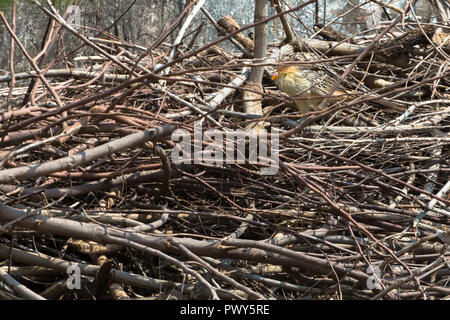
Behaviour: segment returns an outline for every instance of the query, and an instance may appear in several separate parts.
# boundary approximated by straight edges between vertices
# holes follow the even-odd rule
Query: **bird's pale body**
[[[307,113],[316,110],[325,97],[329,95],[339,78],[322,69],[314,66],[309,67],[287,66],[278,66],[276,74],[271,78],[276,81],[279,89],[293,98],[300,113]],[[352,90],[346,90],[343,86],[339,86],[337,90],[334,90],[330,98],[332,102],[342,101],[350,97],[355,96],[356,92]],[[375,98],[370,101],[391,109],[402,110],[402,108],[395,103],[383,98]]]
[[[329,78],[324,72],[308,69],[301,69],[296,66],[285,66],[277,68],[277,73],[271,78],[277,81],[278,88],[293,98],[300,113],[306,113],[314,110],[320,104],[323,99],[329,92],[333,83],[330,83]],[[342,93],[340,92],[335,92],[334,95]]]

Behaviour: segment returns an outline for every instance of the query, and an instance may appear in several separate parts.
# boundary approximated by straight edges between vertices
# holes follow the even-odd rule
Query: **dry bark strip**
[[[170,237],[161,237],[120,230],[104,226],[39,215],[26,217],[27,213],[21,210],[15,209],[0,203],[0,221],[8,222],[17,219],[22,219],[15,224],[42,233],[71,237],[79,239],[94,241],[98,243],[116,243],[118,238],[149,247],[168,253],[182,253],[182,250],[176,248],[171,245]],[[287,249],[279,248],[281,253],[258,249],[238,249],[231,247],[223,247],[219,241],[209,242],[202,241],[186,238],[178,238],[177,243],[182,244],[191,251],[200,256],[208,256],[218,258],[224,258],[239,259],[251,261],[257,261],[288,266],[294,266],[302,268],[306,270],[314,270],[321,273],[327,274],[334,270],[341,276],[348,276],[363,282],[370,276],[360,271],[349,269],[336,263],[330,263],[329,261],[309,256],[300,252],[295,252]],[[265,246],[262,242],[261,246]]]
[[[0,171],[0,184],[2,184],[14,182],[20,179],[30,179],[48,175],[55,172],[69,170],[75,167],[85,164],[126,149],[136,147],[142,145],[147,141],[161,139],[171,134],[175,128],[173,125],[165,125],[161,127],[143,130],[122,138],[118,139],[97,147],[84,151],[76,155],[48,162],[41,164],[4,170]]]

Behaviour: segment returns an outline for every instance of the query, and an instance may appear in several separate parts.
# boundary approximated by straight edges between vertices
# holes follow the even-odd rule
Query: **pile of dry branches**
[[[195,49],[182,42],[187,28],[205,1],[193,1],[179,18],[148,48],[103,36],[87,38],[67,24],[53,8],[40,7],[54,21],[39,55],[31,57],[15,35],[13,24],[0,15],[12,38],[12,50],[21,50],[30,61],[30,72],[15,73],[13,58],[10,73],[0,77],[5,105],[0,124],[0,231],[0,299],[51,299],[136,298],[159,299],[344,299],[424,299],[449,297],[449,171],[450,83],[448,30],[437,25],[422,25],[416,21],[404,23],[402,14],[372,35],[341,39],[326,26],[318,26],[315,37],[297,40],[284,17],[314,1],[284,11],[278,6],[276,15],[259,19],[253,24],[235,30],[230,16],[219,23],[202,9],[221,34],[216,41]],[[175,144],[170,137],[177,128],[191,132],[200,120],[204,129],[249,130],[255,122],[272,134],[279,132],[279,171],[274,175],[262,175],[258,163],[174,163],[170,157]],[[304,116],[294,112],[292,100],[279,92],[269,77],[279,62],[299,62],[307,58],[309,63],[322,64],[337,74],[343,83],[359,93]],[[241,32],[276,19],[282,19],[288,41],[269,47],[263,60],[257,52],[259,41],[246,38]],[[44,60],[67,32],[93,51],[91,56],[80,56],[75,48],[64,56],[65,68],[61,67],[60,56]],[[248,111],[245,91],[258,96],[261,113]],[[250,89],[248,79],[257,67],[264,72],[260,88]],[[80,289],[72,290],[68,278],[77,267],[81,275]],[[175,29],[179,33],[169,50],[162,43]],[[230,53],[217,45],[231,40],[239,50]],[[393,108],[372,101],[382,98],[394,104]]]

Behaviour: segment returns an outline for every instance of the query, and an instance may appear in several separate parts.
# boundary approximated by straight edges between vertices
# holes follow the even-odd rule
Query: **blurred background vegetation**
[[[69,0],[65,1],[53,1],[54,5],[63,13],[71,5],[78,6],[80,10],[80,18],[82,33],[87,36],[97,36],[99,30],[105,30],[121,39],[143,46],[147,46],[160,35],[162,31],[172,23],[179,15],[189,0]],[[380,23],[391,20],[396,16],[396,12],[389,9],[383,9],[376,2],[361,0],[318,0],[319,16],[315,17],[315,6],[311,5],[290,15],[289,19],[297,35],[301,37],[307,37],[314,33],[313,26],[315,22],[324,24],[334,21],[331,26],[347,35],[366,34]],[[33,55],[39,51],[49,18],[29,0],[17,0],[16,33],[29,52]],[[253,22],[254,1],[230,0],[208,0],[204,6],[217,21],[225,15],[231,15],[242,27]],[[193,37],[199,27],[203,29],[194,45],[199,46],[216,38],[217,32],[204,15],[200,13],[192,24],[185,40],[187,42]],[[0,72],[8,72],[10,37],[4,26],[0,24],[0,45],[7,50],[0,51]],[[436,22],[437,18],[430,0],[419,0],[416,5],[416,14],[424,22]],[[284,33],[280,23],[278,18],[269,24],[269,41],[275,41],[280,40]],[[15,51],[16,71],[27,71],[28,65],[19,49]],[[81,44],[79,40],[66,32],[63,41],[66,49]],[[0,10],[4,11],[9,21],[11,17],[12,0],[1,0],[0,5]],[[406,0],[382,2],[400,8],[404,7]],[[298,0],[281,1],[288,7],[298,5]],[[234,50],[233,46],[225,41],[222,45],[228,50]],[[89,54],[89,47],[77,52],[79,54]],[[269,15],[274,14],[274,8],[270,7]],[[174,39],[168,38],[165,43],[170,44]],[[178,33],[174,32],[171,37]]]

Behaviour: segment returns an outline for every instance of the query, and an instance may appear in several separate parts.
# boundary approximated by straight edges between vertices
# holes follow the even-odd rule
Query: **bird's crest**
[[[281,65],[277,67],[277,72],[272,76],[272,80],[274,80],[278,78],[280,74],[284,74],[293,72],[294,73],[298,71],[298,69],[296,65]]]

